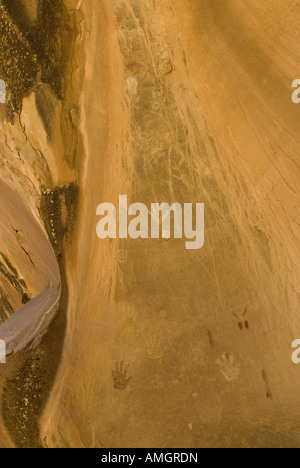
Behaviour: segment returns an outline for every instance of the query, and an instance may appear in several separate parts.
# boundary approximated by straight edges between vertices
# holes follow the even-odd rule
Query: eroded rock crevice
[[[5,103],[0,105],[0,207],[2,223],[0,238],[0,311],[1,317],[0,338],[5,340],[8,357],[8,370],[2,369],[4,386],[2,402],[4,418],[13,443],[20,447],[40,446],[38,423],[39,415],[56,372],[65,330],[65,315],[64,304],[68,295],[64,272],[63,246],[70,238],[76,218],[78,192],[75,167],[80,138],[75,123],[75,116],[78,105],[74,91],[69,92],[71,82],[69,72],[73,66],[70,53],[77,34],[74,19],[62,1],[33,0],[29,1],[10,1],[0,0],[0,77],[5,83]]]

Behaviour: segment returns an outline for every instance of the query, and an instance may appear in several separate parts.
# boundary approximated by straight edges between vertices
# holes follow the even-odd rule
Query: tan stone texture
[[[1,321],[21,307],[20,279],[27,281],[21,292],[30,298],[62,283],[61,303],[51,324],[39,321],[39,339],[10,356],[0,368],[1,391],[0,446],[96,448],[300,447],[299,402],[300,368],[291,362],[293,340],[300,337],[299,316],[300,280],[299,259],[299,128],[300,106],[291,101],[293,79],[299,78],[300,8],[296,0],[76,0],[45,2],[23,0],[14,10],[0,0],[0,76],[8,85],[7,104],[0,104],[0,207],[5,206],[11,189],[32,214],[23,226],[24,241],[35,266],[15,248],[16,232],[4,219],[0,236],[0,270],[0,287],[6,297],[0,303]],[[205,203],[205,244],[202,250],[185,250],[185,240],[125,239],[99,240],[96,235],[96,206],[104,202],[118,204],[119,194],[128,194],[129,203]],[[48,238],[45,257],[36,250],[47,234]],[[10,214],[18,219],[22,204],[16,200]]]

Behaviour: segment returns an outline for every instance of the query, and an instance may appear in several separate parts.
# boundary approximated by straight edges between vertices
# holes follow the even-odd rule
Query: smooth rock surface
[[[51,6],[62,18],[52,36],[61,40],[57,50],[47,29],[42,54],[29,26],[11,13],[11,30],[18,31],[19,50],[30,49],[31,73],[24,81],[7,74],[8,86],[17,88],[1,113],[0,150],[0,177],[26,199],[40,225],[44,225],[58,261],[62,280],[61,312],[40,344],[27,354],[21,351],[9,361],[10,382],[3,377],[3,417],[7,428],[0,439],[19,446],[123,448],[132,447],[300,447],[298,388],[300,384],[299,368],[291,362],[291,342],[299,336],[299,175],[299,106],[293,104],[291,84],[299,72],[300,9],[296,0],[185,0],[100,0],[67,1],[63,12],[56,1]],[[96,235],[96,206],[107,201],[117,205],[120,194],[127,194],[129,203],[205,203],[206,240],[203,250],[186,252],[183,240],[99,240]],[[48,287],[42,277],[36,278],[27,270],[29,290],[39,293]],[[40,319],[45,311],[39,301],[49,294],[45,292],[29,305]],[[32,245],[29,254],[41,256],[37,245]],[[13,61],[13,66],[28,68],[28,62]],[[41,16],[33,17],[38,29],[43,23]],[[45,4],[41,12],[51,25]],[[54,280],[50,303],[58,284]],[[37,388],[28,387],[35,380]]]

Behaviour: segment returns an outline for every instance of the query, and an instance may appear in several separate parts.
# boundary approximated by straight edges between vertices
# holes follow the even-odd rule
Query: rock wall
[[[60,269],[62,293],[57,319],[43,331],[48,333],[29,352],[19,351],[9,358],[5,368],[1,368],[3,421],[1,444],[38,447],[258,447],[299,446],[300,435],[297,426],[300,409],[298,399],[299,371],[291,360],[291,343],[298,335],[299,283],[299,197],[296,190],[299,177],[299,139],[297,130],[300,108],[291,102],[291,83],[296,77],[300,57],[296,43],[300,12],[296,1],[220,0],[118,0],[46,2],[19,2],[26,10],[1,0],[1,36],[6,37],[0,52],[10,51],[0,69],[8,88],[8,101],[1,113],[0,148],[0,180],[22,196],[47,234]],[[118,204],[119,194],[128,194],[129,203],[205,203],[205,247],[198,251],[186,251],[183,240],[150,239],[146,240],[99,240],[96,236],[96,206],[103,202]],[[27,289],[18,296],[16,260],[11,254],[12,269],[2,255],[0,268],[0,287],[6,291],[1,313],[10,315],[18,308],[23,293],[33,297],[46,287],[39,274],[36,280],[24,263]],[[8,288],[1,266],[5,265],[14,279]]]

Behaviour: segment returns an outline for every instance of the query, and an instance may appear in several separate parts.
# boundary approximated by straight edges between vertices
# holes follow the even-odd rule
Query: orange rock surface
[[[291,362],[292,343],[300,334],[298,319],[299,301],[299,126],[300,106],[292,103],[292,82],[299,77],[299,52],[300,12],[297,0],[185,0],[64,0],[59,23],[53,26],[61,45],[56,49],[46,31],[42,49],[28,24],[50,24],[54,17],[47,6],[26,0],[27,24],[1,0],[2,15],[8,14],[10,28],[19,42],[7,38],[6,47],[18,54],[9,66],[29,70],[29,62],[20,60],[20,50],[28,50],[31,63],[26,81],[0,69],[8,85],[8,104],[1,111],[0,144],[0,178],[27,202],[56,256],[62,282],[62,294],[57,319],[44,330],[46,336],[29,351],[25,349],[8,358],[7,367],[0,367],[3,391],[0,442],[3,446],[128,448],[229,447],[300,447],[298,428],[300,369]],[[183,240],[129,239],[99,240],[96,235],[96,207],[103,202],[117,204],[121,194],[127,194],[129,203],[205,203],[205,246],[199,251],[186,251]],[[28,294],[35,296],[46,286],[27,269],[24,262],[18,266],[28,277]],[[13,313],[21,300],[11,285],[5,294]],[[0,274],[1,291],[7,282]],[[35,255],[34,241],[28,254]],[[53,11],[60,7],[53,1]]]

